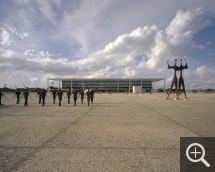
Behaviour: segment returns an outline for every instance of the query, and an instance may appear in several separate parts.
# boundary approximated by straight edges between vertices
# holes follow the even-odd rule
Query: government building
[[[47,81],[47,88],[48,88],[53,85],[49,83],[57,82],[58,83],[58,87],[63,88],[61,89],[66,90],[69,88],[76,88],[79,90],[83,88],[84,90],[88,88],[92,88],[97,92],[128,92],[126,91],[132,92],[134,86],[138,86],[143,89],[141,90],[148,91],[153,91],[154,87],[154,82],[160,81],[164,80],[164,91],[165,89],[165,78],[48,78]]]

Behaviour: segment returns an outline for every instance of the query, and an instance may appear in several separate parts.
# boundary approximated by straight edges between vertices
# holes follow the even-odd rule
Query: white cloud
[[[186,32],[191,31],[193,35],[194,34],[198,32],[198,31],[204,28],[213,24],[212,21],[203,19],[203,10],[202,8],[198,8],[194,10],[189,10],[185,11],[181,10],[178,10],[176,15],[174,19],[172,20],[170,24],[165,30],[168,36],[169,35],[173,35],[182,34]]]
[[[36,54],[35,50],[26,50],[24,54],[25,55],[27,56],[32,55],[36,55]]]
[[[151,26],[139,27],[128,34],[123,34],[117,37],[115,41],[111,42],[104,47],[105,48],[92,53],[85,58],[77,60],[71,60],[68,58],[59,58],[58,54],[51,54],[47,51],[38,51],[38,53],[34,50],[26,50],[24,54],[19,54],[12,50],[0,49],[0,61],[3,65],[2,70],[6,68],[20,71],[23,70],[30,73],[37,73],[37,75],[46,76],[51,75],[63,77],[71,76],[72,77],[164,77],[168,75],[166,73],[167,69],[166,60],[169,59],[182,58],[184,53],[188,52],[195,49],[204,49],[203,45],[196,45],[193,41],[193,35],[203,28],[211,25],[211,22],[203,18],[203,10],[200,8],[186,11],[180,10],[177,12],[176,16],[164,30],[160,29],[155,25]],[[198,78],[198,76],[202,75],[204,67],[203,67],[194,71],[188,71],[185,76],[188,79],[193,82],[189,82],[189,86],[197,86],[192,78]],[[30,81],[41,81],[41,77],[31,75],[26,78]],[[208,75],[214,74],[214,71],[209,70]],[[10,27],[11,35],[14,29]],[[209,84],[214,82],[211,81]]]
[[[35,46],[39,46],[39,44],[31,44],[28,46],[34,47]]]
[[[206,44],[209,45],[213,42],[210,41],[207,41]]]
[[[29,34],[27,33],[21,33],[17,32],[15,27],[12,25],[8,24],[4,24],[4,26],[8,27],[6,28],[1,28],[2,32],[3,31],[0,38],[0,43],[4,45],[7,45],[16,44],[16,42],[23,40],[28,37]]]

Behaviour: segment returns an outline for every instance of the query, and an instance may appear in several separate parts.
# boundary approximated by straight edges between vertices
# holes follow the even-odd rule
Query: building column
[[[152,93],[154,89],[154,78],[152,81]]]
[[[49,79],[47,79],[47,89],[49,93]]]
[[[118,81],[118,94],[119,92],[119,79]]]
[[[129,81],[129,88],[128,92],[130,93],[130,78]]]
[[[142,78],[141,80],[141,94],[142,92]]]

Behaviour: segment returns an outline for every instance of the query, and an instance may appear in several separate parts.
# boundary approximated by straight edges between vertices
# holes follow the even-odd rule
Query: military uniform
[[[3,94],[0,90],[0,104],[2,107],[1,99],[3,95]]]
[[[70,104],[70,100],[71,92],[70,88],[67,92],[68,104]]]
[[[47,94],[45,89],[44,88],[41,92],[42,104],[43,107],[45,104],[45,98]]]
[[[88,107],[89,105],[91,94],[89,89],[86,93],[87,97]]]
[[[61,106],[61,103],[63,94],[62,90],[59,90],[57,93],[59,101],[59,106]]]
[[[41,104],[41,90],[40,88],[37,92],[37,94],[39,97],[38,96],[39,100],[39,104]]]
[[[16,94],[17,99],[17,103],[16,104],[20,103],[20,98],[21,92],[18,90],[16,91],[14,97]]]
[[[74,106],[76,106],[77,97],[78,93],[79,92],[75,89],[74,91],[73,89],[73,96],[74,102]]]
[[[93,103],[94,94],[94,90],[93,89],[90,91],[91,97],[91,103]]]
[[[53,99],[53,104],[55,104],[56,95],[57,93],[55,89],[52,91]]]
[[[28,104],[28,95],[29,95],[28,91],[25,91],[23,94],[25,101],[24,106],[27,106]]]
[[[81,97],[81,101],[83,105],[84,94],[84,91],[83,90],[79,93]]]

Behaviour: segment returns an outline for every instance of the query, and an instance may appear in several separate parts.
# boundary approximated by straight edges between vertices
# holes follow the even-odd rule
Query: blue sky
[[[215,88],[215,7],[215,0],[191,0],[187,1],[183,0],[179,1],[173,0],[153,0],[149,1],[143,0],[89,0],[49,0],[45,1],[41,0],[7,0],[9,1],[0,0],[0,83],[5,84],[10,87],[25,85],[31,87],[46,87],[46,77],[73,77],[96,78],[109,77],[113,78],[118,77],[128,78],[137,77],[165,77],[167,87],[170,86],[171,79],[170,72],[167,68],[166,62],[169,58],[170,63],[173,64],[175,58],[179,59],[186,58],[188,62],[189,69],[184,72],[185,83],[187,88]],[[157,87],[160,86],[158,82]]]

